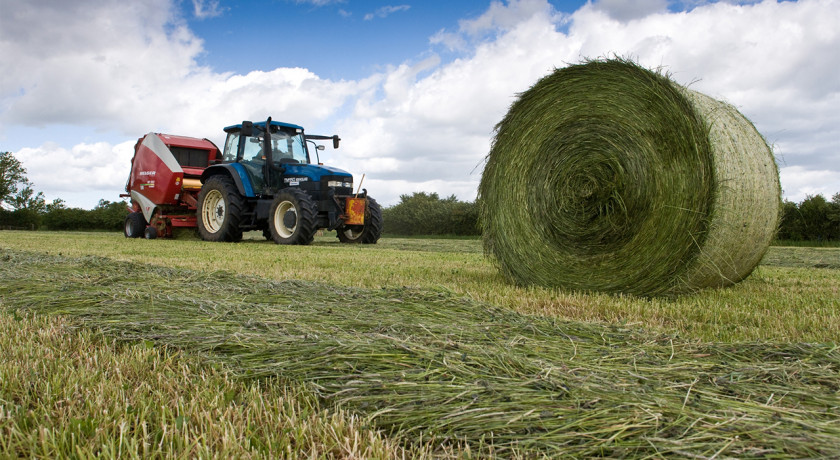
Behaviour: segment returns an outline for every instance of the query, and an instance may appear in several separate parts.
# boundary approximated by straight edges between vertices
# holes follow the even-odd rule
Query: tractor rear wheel
[[[124,224],[124,233],[126,238],[138,238],[144,234],[144,230],[146,227],[146,222],[142,212],[130,212],[126,218]]]
[[[211,177],[204,183],[198,196],[197,205],[197,225],[200,236],[206,241],[227,242],[239,241],[242,237],[242,232],[239,226],[244,205],[244,201],[231,178],[224,175],[216,175]]]
[[[287,188],[277,194],[272,204],[268,222],[268,227],[273,241],[278,244],[290,244],[309,245],[313,240],[316,229],[317,211],[316,204],[308,194],[302,190],[295,188]]]
[[[337,237],[343,243],[352,243],[373,244],[377,243],[378,239],[380,238],[383,226],[383,221],[381,209],[377,202],[371,198],[367,198],[367,206],[364,225],[354,226],[342,226],[337,229]]]

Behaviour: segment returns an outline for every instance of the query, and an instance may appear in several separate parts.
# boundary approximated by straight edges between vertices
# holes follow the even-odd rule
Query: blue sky
[[[422,190],[473,200],[494,128],[516,96],[553,69],[582,59],[616,55],[631,57],[647,67],[664,67],[677,82],[737,106],[772,144],[780,167],[784,197],[797,201],[817,192],[829,197],[840,190],[840,62],[840,0],[761,1],[651,0],[492,0],[371,2],[351,0],[73,0],[0,0],[0,150],[11,150],[27,169],[29,177],[48,199],[62,197],[69,205],[90,208],[100,199],[117,200],[124,186],[135,141],[149,131],[209,138],[221,145],[224,125],[271,117],[305,126],[310,133],[339,134],[343,140],[340,150],[327,149],[321,160],[365,177],[366,188],[384,205],[396,204],[400,195]]]
[[[391,2],[338,2],[317,6],[308,3],[276,0],[272,1],[244,1],[217,4],[211,17],[198,18],[192,2],[182,2],[180,7],[191,28],[204,42],[207,53],[199,61],[218,70],[246,73],[252,70],[270,70],[279,66],[308,68],[324,78],[339,79],[364,78],[388,65],[402,62],[406,57],[422,55],[429,50],[429,38],[441,29],[456,27],[458,19],[478,16],[486,10],[489,2],[472,0],[455,1]],[[289,52],[278,56],[266,52],[269,45]],[[574,9],[584,2],[562,2]]]

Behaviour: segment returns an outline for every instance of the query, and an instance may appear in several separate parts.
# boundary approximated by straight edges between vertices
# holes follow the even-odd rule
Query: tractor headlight
[[[327,185],[329,186],[327,187],[339,187],[352,188],[352,182],[332,181],[328,181]]]

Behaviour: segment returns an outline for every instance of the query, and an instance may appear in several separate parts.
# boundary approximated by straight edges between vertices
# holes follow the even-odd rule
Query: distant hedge
[[[443,235],[466,236],[479,235],[480,231],[477,222],[478,216],[477,205],[473,202],[459,201],[454,195],[442,199],[435,193],[416,192],[411,195],[401,195],[400,202],[396,205],[383,209],[384,233],[390,235]]]
[[[43,230],[122,231],[125,218],[128,212],[126,203],[121,201],[113,202],[101,200],[94,209],[67,208],[62,205],[47,205],[45,209],[39,212],[29,209],[6,210],[0,209],[0,229],[23,229],[28,230],[39,229]]]
[[[474,236],[481,235],[477,223],[478,216],[476,203],[459,201],[454,195],[443,199],[436,193],[417,192],[410,195],[401,195],[399,204],[382,209],[386,235],[441,235]],[[0,208],[0,229],[92,230],[121,231],[128,211],[123,201],[112,202],[101,200],[93,210],[47,205],[45,211],[37,212],[30,209],[7,210]],[[788,241],[840,241],[840,193],[835,193],[830,201],[821,195],[809,196],[801,202],[784,201],[777,239]]]
[[[781,221],[777,236],[778,240],[799,241],[840,241],[840,192],[833,195],[831,202],[827,200],[821,195],[809,196],[799,204],[786,200],[783,204]]]
[[[87,210],[76,208],[65,208],[51,209],[42,216],[41,225],[47,229],[52,230],[91,230],[122,231],[128,211],[126,203],[121,201],[111,202],[101,199],[99,203],[93,210]]]
[[[28,209],[7,210],[0,208],[0,229],[13,230],[34,230],[39,228],[42,215],[35,211]]]

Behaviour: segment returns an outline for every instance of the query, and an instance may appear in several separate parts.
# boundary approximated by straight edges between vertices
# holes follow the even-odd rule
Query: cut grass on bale
[[[768,342],[701,343],[618,325],[604,325],[527,316],[441,292],[410,289],[360,289],[297,281],[280,282],[225,273],[163,268],[92,257],[78,259],[4,250],[0,267],[0,297],[5,308],[19,315],[60,313],[110,337],[180,349],[211,363],[222,364],[231,374],[256,383],[279,376],[301,385],[324,402],[363,417],[364,421],[407,444],[428,439],[437,447],[462,442],[481,455],[662,456],[707,457],[840,457],[838,414],[840,405],[840,350],[836,345]]]
[[[678,334],[685,340],[716,341],[769,341],[840,342],[840,271],[833,267],[840,267],[840,248],[770,248],[763,264],[745,281],[729,288],[704,290],[696,294],[672,299],[645,299],[636,297],[561,291],[539,287],[519,287],[508,283],[482,254],[481,242],[476,240],[440,240],[397,238],[382,238],[378,244],[365,246],[339,244],[335,237],[317,238],[314,245],[306,247],[278,246],[261,238],[236,244],[222,244],[199,241],[126,239],[118,233],[6,232],[0,233],[0,247],[76,257],[91,255],[158,265],[203,270],[224,270],[232,273],[256,275],[278,280],[296,279],[323,282],[339,286],[371,288],[411,288],[442,290],[523,313],[574,320],[636,325],[668,334]]]
[[[498,125],[479,186],[479,212],[485,247],[506,277],[517,284],[649,296],[686,294],[707,288],[733,285],[748,276],[760,261],[776,231],[781,200],[778,172],[771,150],[752,124],[732,106],[680,86],[666,76],[620,58],[590,61],[557,69],[520,94]]]

